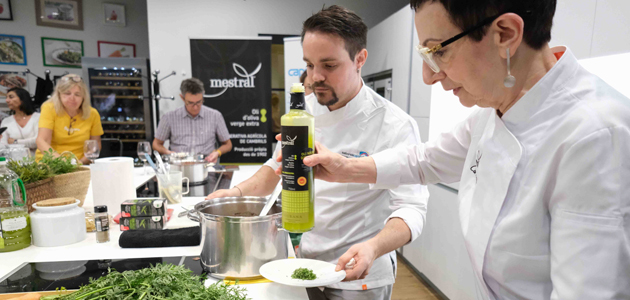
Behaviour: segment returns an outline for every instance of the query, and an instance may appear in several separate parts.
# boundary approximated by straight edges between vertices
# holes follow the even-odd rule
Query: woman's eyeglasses
[[[82,78],[78,75],[72,74],[71,75],[67,75],[63,77],[62,76],[62,81],[67,81],[71,80],[77,83],[78,83],[82,82]]]
[[[480,23],[465,31],[449,39],[430,48],[424,47],[420,44],[415,47],[416,50],[420,55],[426,64],[436,73],[440,73],[440,68],[433,56],[436,52],[450,44],[494,21],[502,14],[498,14],[484,20]]]

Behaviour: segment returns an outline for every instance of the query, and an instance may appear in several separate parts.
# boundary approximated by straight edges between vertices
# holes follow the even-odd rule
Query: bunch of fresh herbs
[[[40,161],[36,161],[34,157],[23,158],[22,160],[8,160],[7,167],[17,174],[25,184],[31,183],[46,179],[51,177],[76,171],[80,166],[80,161],[71,153],[64,153],[58,157],[53,156],[54,151],[51,149],[43,153],[43,157]]]
[[[157,299],[186,299],[199,300],[203,299],[214,300],[247,300],[246,295],[242,287],[228,285],[222,282],[218,282],[207,287],[203,284],[206,278],[194,275],[191,271],[183,266],[177,266],[169,264],[159,264],[153,267],[132,271],[125,271],[121,273],[110,269],[107,275],[95,280],[91,279],[89,284],[82,287],[77,291],[70,294],[41,297],[40,300],[59,300],[104,299],[120,300],[125,299],[144,299],[148,300]]]
[[[48,166],[53,174],[57,175],[69,173],[77,170],[80,166],[80,162],[73,153],[69,152],[63,152],[60,156],[56,157],[54,156],[54,152],[52,148],[47,151],[43,153],[43,156],[39,162]]]
[[[36,182],[53,176],[51,170],[47,165],[38,163],[32,156],[28,158],[24,158],[21,161],[9,160],[7,164],[7,167],[18,175],[22,180],[26,184]]]

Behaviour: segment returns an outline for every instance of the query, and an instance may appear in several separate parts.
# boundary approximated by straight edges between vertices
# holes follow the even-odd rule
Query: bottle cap
[[[108,211],[106,205],[103,205],[99,206],[95,206],[94,208],[94,212],[97,213],[104,213]]]
[[[305,93],[305,89],[302,83],[293,83],[293,84],[290,90],[290,93]]]

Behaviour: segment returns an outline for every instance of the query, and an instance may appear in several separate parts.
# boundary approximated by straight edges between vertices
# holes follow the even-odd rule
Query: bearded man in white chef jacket
[[[400,145],[413,145],[421,142],[416,123],[410,116],[363,84],[360,71],[367,58],[366,44],[367,36],[367,27],[357,15],[340,6],[331,6],[317,13],[305,21],[302,34],[303,52],[309,78],[312,83],[313,94],[306,97],[307,110],[315,117],[315,139],[325,143],[335,152],[348,157],[361,157]],[[308,289],[310,299],[390,299],[396,271],[396,258],[394,250],[418,237],[423,227],[427,204],[428,190],[419,184],[403,186],[385,190],[370,190],[368,184],[342,184],[317,181],[315,185],[315,226],[311,231],[303,234],[299,249],[301,257],[321,260],[336,264],[341,256],[352,247],[362,248],[368,256],[357,257],[357,263],[352,270],[347,270],[346,281],[320,289]],[[273,171],[281,165],[276,161],[277,153],[252,177],[229,190],[221,190],[209,195],[207,199],[220,197],[248,195],[262,196],[270,194],[280,179]]]
[[[403,184],[459,182],[459,213],[463,234],[478,284],[479,299],[630,299],[630,100],[584,69],[567,47],[549,48],[549,43],[556,0],[476,0],[411,0],[411,6],[416,10],[415,23],[420,43],[417,49],[423,59],[423,79],[426,84],[441,83],[444,89],[453,91],[463,105],[480,107],[452,130],[425,144],[411,147],[400,147],[375,154],[368,158],[347,159],[316,145],[318,154],[305,158],[305,165],[318,166],[315,177],[329,181],[373,183],[373,188],[389,188]]]

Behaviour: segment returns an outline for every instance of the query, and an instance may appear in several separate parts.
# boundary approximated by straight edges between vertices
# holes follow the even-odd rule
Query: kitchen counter
[[[198,256],[201,252],[203,246],[185,247],[145,248],[138,249],[120,248],[117,243],[121,233],[118,225],[110,227],[110,243],[96,243],[95,232],[89,233],[84,241],[70,245],[58,247],[37,247],[32,245],[22,250],[0,254],[0,282],[14,271],[30,262],[51,262],[101,259],[121,259],[132,258],[163,257]],[[248,291],[248,297],[255,299],[285,299],[290,300],[309,299],[304,288],[286,286],[275,283],[242,284]],[[166,225],[166,229],[180,228],[194,226],[198,224],[185,218],[178,218],[177,213],[184,211],[182,206],[191,206],[205,198],[201,197],[184,197],[181,205],[170,205],[174,210],[172,218]],[[231,187],[252,176],[261,166],[242,166],[239,171],[234,172]],[[142,175],[142,168],[135,168],[134,173],[134,182],[138,188],[154,176],[152,175]],[[92,210],[92,192],[90,187],[84,206],[85,210]],[[209,278],[207,284],[218,281]]]

